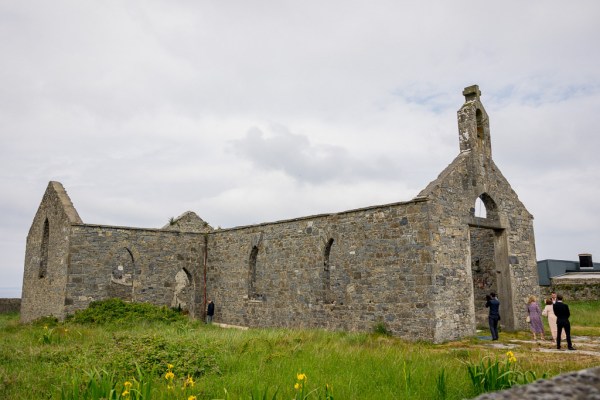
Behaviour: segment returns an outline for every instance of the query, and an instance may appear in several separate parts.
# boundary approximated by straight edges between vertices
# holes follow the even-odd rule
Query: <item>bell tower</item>
[[[462,90],[465,97],[465,102],[458,112],[458,123],[459,133],[460,151],[470,151],[478,155],[483,159],[491,159],[491,145],[489,123],[488,115],[483,106],[480,100],[481,93],[479,89],[478,85],[472,85]]]

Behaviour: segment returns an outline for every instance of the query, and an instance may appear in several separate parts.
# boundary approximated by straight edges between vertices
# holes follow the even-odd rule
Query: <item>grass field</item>
[[[501,333],[500,344],[520,343],[507,356],[507,349],[494,349],[489,342],[474,338],[442,344],[414,343],[379,334],[357,333],[337,333],[314,330],[255,329],[246,331],[209,326],[189,320],[169,310],[152,307],[134,310],[116,302],[63,323],[47,319],[24,325],[19,324],[17,315],[0,315],[0,398],[13,399],[226,399],[460,399],[473,397],[483,389],[475,386],[468,370],[480,366],[482,360],[519,373],[530,371],[538,377],[600,365],[600,357],[577,352],[547,353],[535,351],[540,344],[525,342],[531,336],[529,332]],[[574,335],[600,336],[600,301],[581,303],[570,302]]]

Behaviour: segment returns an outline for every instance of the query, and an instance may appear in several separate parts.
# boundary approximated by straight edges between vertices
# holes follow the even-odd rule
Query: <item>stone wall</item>
[[[203,292],[204,234],[198,233],[167,231],[155,229],[140,229],[94,225],[74,225],[72,229],[70,255],[65,300],[65,314],[72,314],[77,310],[87,307],[90,301],[112,298],[121,298],[126,301],[145,302],[188,310],[193,316],[201,316],[203,311],[200,296]]]
[[[551,279],[551,287],[547,289],[549,298],[549,293],[553,291],[563,296],[566,303],[571,300],[582,301],[596,300],[600,299],[600,273],[596,272],[583,272],[581,273],[571,273],[561,276],[555,277]]]
[[[21,299],[19,298],[0,298],[0,314],[15,313],[19,312],[20,311],[21,303]]]
[[[518,385],[506,390],[490,393],[483,394],[472,400],[563,400],[567,399],[580,400],[600,400],[600,368],[591,368],[559,375],[551,379],[541,379],[527,385]]]
[[[486,295],[488,295],[492,292],[497,292],[497,283],[495,257],[494,234],[493,230],[481,228],[473,227],[470,230],[471,256],[471,272],[473,279],[474,295],[474,299],[476,318],[476,323],[478,327],[488,327],[488,315],[489,311],[485,306]]]
[[[69,263],[69,248],[71,228],[71,223],[82,223],[62,185],[57,182],[50,182],[35,217],[27,237],[21,308],[21,318],[24,323],[42,316],[53,315],[61,318],[64,314],[65,293],[67,278],[67,267]]]
[[[208,236],[208,293],[216,304],[215,320],[230,324],[259,327],[277,326],[284,327],[318,327],[336,330],[371,330],[376,323],[383,322],[394,334],[412,339],[433,340],[432,283],[431,249],[428,245],[427,202],[419,200],[334,214],[315,216],[216,232]]]

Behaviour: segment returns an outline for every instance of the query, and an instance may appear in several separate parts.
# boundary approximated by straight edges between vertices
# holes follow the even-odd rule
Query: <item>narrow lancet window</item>
[[[44,223],[43,234],[42,238],[40,259],[39,272],[39,278],[44,278],[47,273],[49,245],[49,222],[47,218]]]
[[[256,245],[252,248],[249,260],[248,279],[248,299],[252,299],[256,297],[256,286],[255,288],[256,280],[256,266],[257,260],[258,248]]]
[[[330,238],[326,245],[324,252],[323,286],[324,293],[323,298],[325,302],[329,302],[331,285],[330,256],[331,249],[334,242],[334,238]]]

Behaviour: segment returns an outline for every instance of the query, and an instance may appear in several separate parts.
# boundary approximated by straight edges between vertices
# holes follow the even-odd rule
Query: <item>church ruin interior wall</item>
[[[498,291],[495,257],[494,231],[490,229],[471,227],[470,230],[471,255],[470,259],[471,263],[471,272],[473,283],[474,302],[476,319],[476,325],[479,327],[487,328],[488,324],[488,314],[489,310],[485,307],[485,302],[486,296],[492,292],[497,293]]]
[[[383,322],[394,334],[414,340],[433,340],[432,299],[432,257],[424,208],[428,205],[424,200],[407,203],[376,207],[336,214],[318,216],[214,232],[208,236],[208,296],[216,302],[216,320],[230,324],[260,327],[318,327],[336,330],[372,330],[375,324]]]
[[[196,233],[184,233],[169,231],[90,225],[74,225],[71,240],[71,255],[68,270],[67,294],[64,300],[66,314],[72,314],[77,310],[87,307],[90,301],[112,298],[120,298],[127,301],[145,302],[172,307],[179,307],[195,316],[202,315],[202,309],[198,309],[195,294],[200,294],[204,285],[203,280],[204,235]]]

